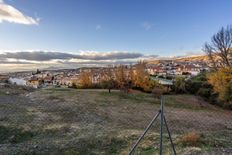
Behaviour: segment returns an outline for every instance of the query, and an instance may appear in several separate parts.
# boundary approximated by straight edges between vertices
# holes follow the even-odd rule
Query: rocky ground
[[[81,154],[126,154],[152,118],[159,111],[159,100],[154,98],[151,94],[147,94],[136,92],[132,94],[123,94],[117,91],[113,91],[110,95],[106,90],[82,90],[63,88],[53,88],[33,90],[26,88],[11,86],[1,86],[0,91],[0,154],[64,154],[68,155]],[[232,154],[232,112],[213,106],[194,96],[188,95],[165,96],[165,112],[167,119],[178,154]],[[159,142],[159,120],[157,120],[137,149],[134,154],[158,154]],[[165,154],[173,154],[168,139],[166,130],[164,130],[164,147]]]

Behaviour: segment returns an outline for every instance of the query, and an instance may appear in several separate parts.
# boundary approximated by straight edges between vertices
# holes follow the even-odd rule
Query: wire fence
[[[171,132],[171,136],[178,155],[179,154],[219,154],[232,154],[232,111],[226,110],[213,106],[206,104],[202,100],[198,99],[192,103],[196,104],[188,107],[188,103],[185,105],[182,104],[170,105],[169,98],[168,96],[163,98],[168,100],[166,102],[164,99],[164,114],[166,118],[168,127]],[[153,127],[148,131],[146,136],[144,136],[144,141],[141,140],[140,144],[138,144],[138,148],[134,152],[134,154],[152,154],[161,154],[160,149],[161,141],[160,132],[161,128],[160,117],[153,123]],[[169,138],[167,129],[163,126],[163,149],[162,154],[174,154]],[[159,109],[158,107],[154,110],[158,113]]]

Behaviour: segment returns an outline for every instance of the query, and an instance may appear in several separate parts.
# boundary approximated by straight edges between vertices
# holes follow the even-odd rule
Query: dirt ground
[[[114,91],[110,94],[105,90],[83,90],[64,88],[50,88],[46,89],[30,90],[20,88],[0,88],[0,154],[52,154],[56,155],[63,154],[67,155],[84,154],[127,154],[131,147],[145,128],[154,115],[159,111],[159,100],[154,98],[151,94],[140,93],[124,94],[118,91]],[[165,114],[176,148],[178,154],[232,154],[232,112],[216,107],[205,102],[201,99],[190,95],[172,95],[164,97]],[[160,123],[158,119],[134,153],[137,154],[158,154],[159,149],[159,133]],[[166,130],[164,130],[164,154],[173,154],[169,143]],[[192,136],[183,137],[191,133],[198,136]]]

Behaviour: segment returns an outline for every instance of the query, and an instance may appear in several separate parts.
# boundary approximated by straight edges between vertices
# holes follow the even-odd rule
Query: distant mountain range
[[[177,61],[208,61],[209,59],[207,55],[200,55],[196,56],[190,56],[178,58],[174,59]]]
[[[207,55],[194,55],[190,56],[177,57],[169,58],[163,58],[155,60],[152,60],[147,63],[152,64],[156,64],[160,62],[171,61],[180,62],[193,61],[191,62],[201,61],[205,62],[209,60]]]

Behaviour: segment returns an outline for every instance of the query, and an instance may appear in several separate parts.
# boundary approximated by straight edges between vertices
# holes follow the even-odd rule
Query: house
[[[16,85],[25,86],[26,86],[26,80],[25,80],[21,78],[9,78],[9,83]]]
[[[151,77],[152,80],[156,81],[160,84],[166,86],[172,86],[173,85],[173,81],[171,80],[165,79],[163,78]]]
[[[4,83],[8,81],[9,77],[8,75],[0,74],[0,83],[3,82]]]
[[[31,77],[27,82],[26,85],[30,86],[34,88],[39,88],[42,84],[42,80],[38,78],[35,76]]]
[[[59,85],[68,86],[72,86],[73,82],[72,78],[68,77],[63,77],[65,78],[61,78],[59,82]]]
[[[154,75],[160,72],[161,68],[157,66],[152,67],[154,66],[150,67],[146,69],[147,71],[150,75]]]
[[[42,79],[44,84],[48,85],[53,83],[53,79],[55,79],[51,76],[47,76]]]
[[[195,76],[200,73],[200,67],[196,67],[195,65],[191,64],[186,64],[188,65],[178,66],[176,71],[176,75],[181,75],[182,73],[182,76],[184,72],[184,74],[188,73],[193,76]]]

